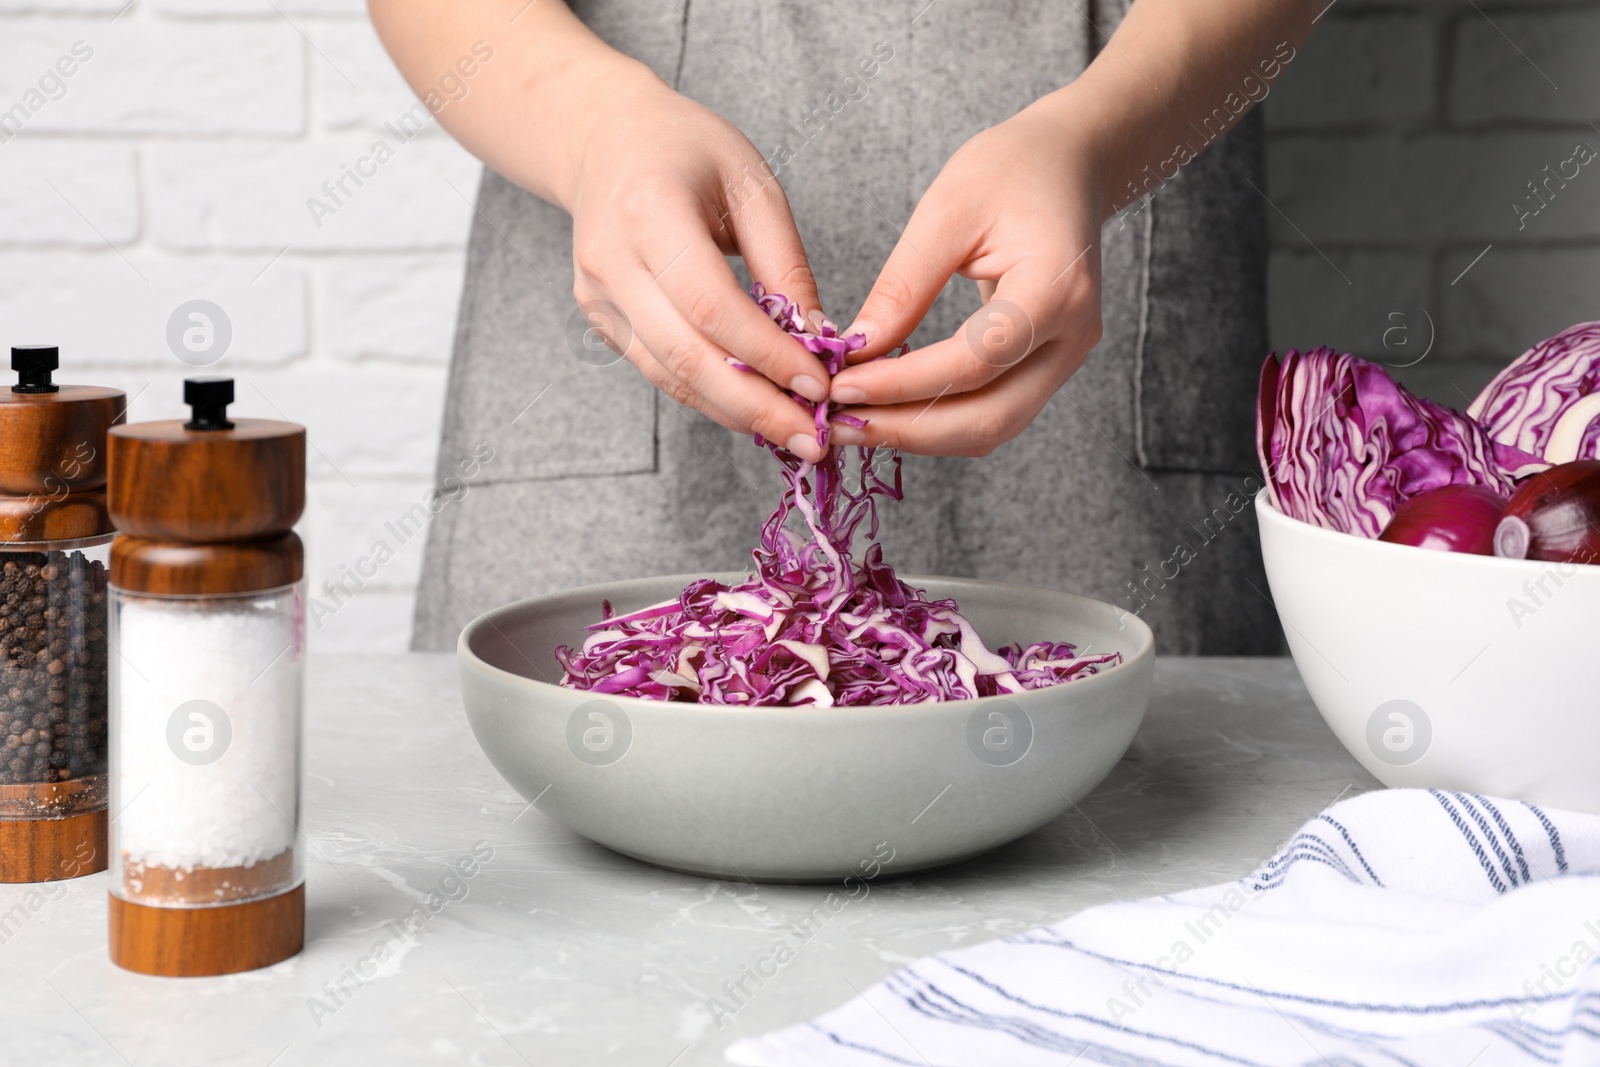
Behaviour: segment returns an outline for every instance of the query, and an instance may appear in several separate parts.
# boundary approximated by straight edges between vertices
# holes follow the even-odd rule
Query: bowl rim
[[[1038,703],[1064,688],[1099,687],[1116,684],[1122,675],[1133,673],[1154,657],[1154,632],[1142,618],[1103,601],[1059,590],[968,578],[912,575],[901,578],[909,585],[921,589],[919,583],[931,581],[1036,595],[1043,592],[1118,612],[1121,623],[1131,620],[1137,645],[1119,664],[1069,683],[1021,693],[907,704],[831,707],[759,705],[721,705],[606,694],[593,697],[615,703],[628,712],[667,712],[677,714],[737,715],[748,718],[753,713],[765,715],[826,712],[828,720],[875,717],[887,714],[903,716],[911,709],[967,712],[984,704],[1003,700]],[[462,629],[457,642],[457,662],[537,693],[547,692],[565,697],[585,693],[494,666],[476,654],[469,645],[474,634],[484,627],[494,627],[494,618],[544,601],[656,580],[680,589],[707,577],[717,580],[745,580],[748,572],[714,572],[710,574],[659,575],[557,590],[501,605],[477,616]]]
[[[1551,568],[1574,568],[1574,573],[1582,573],[1582,569],[1588,568],[1600,573],[1600,564],[1519,559],[1471,553],[1426,549],[1364,537],[1322,527],[1287,515],[1271,501],[1268,488],[1264,487],[1255,496],[1258,521],[1262,525],[1278,523],[1289,529],[1298,529],[1330,545],[1363,546],[1352,550],[1385,553],[1400,553],[1420,552],[1425,554],[1417,559],[1436,557],[1462,566],[1497,569],[1512,574],[1532,575],[1541,573]]]

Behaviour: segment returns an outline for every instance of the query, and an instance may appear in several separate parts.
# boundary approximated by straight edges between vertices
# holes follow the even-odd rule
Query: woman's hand
[[[821,401],[828,390],[821,362],[770,320],[741,288],[724,255],[741,254],[753,279],[809,310],[819,306],[813,277],[782,190],[754,146],[728,122],[672,90],[645,65],[612,49],[560,2],[531,4],[524,0],[475,0],[467,5],[424,0],[368,0],[374,25],[416,92],[424,94],[474,40],[493,45],[494,61],[481,66],[471,93],[437,114],[455,138],[507,179],[568,211],[574,218],[575,293],[588,321],[663,391],[735,430],[761,435],[808,459],[820,458],[813,418],[779,388]],[[724,362],[730,352],[760,373],[741,372]]]
[[[832,382],[835,411],[867,420],[865,429],[833,425],[833,443],[885,445],[923,454],[984,455],[1024,430],[1055,391],[1077,370],[1100,337],[1100,228],[1110,209],[1092,141],[1064,114],[1062,94],[1055,94],[971,139],[953,155],[923,196],[849,332],[866,332],[869,344],[851,358],[854,363],[886,353],[909,337],[953,273],[977,280],[985,303],[953,336],[894,359],[879,359],[845,369]]]
[[[783,191],[752,144],[731,124],[642,70],[593,102],[574,177],[560,197],[574,219],[575,296],[595,327],[660,390],[733,429],[762,436],[811,461],[820,458],[813,417],[781,391],[787,388],[817,402],[827,397],[827,375],[818,359],[784,333],[743,290],[724,256],[741,254],[752,278],[809,310],[819,307],[815,283]],[[725,361],[731,354],[760,373],[740,371]],[[612,321],[618,308],[626,326]]]

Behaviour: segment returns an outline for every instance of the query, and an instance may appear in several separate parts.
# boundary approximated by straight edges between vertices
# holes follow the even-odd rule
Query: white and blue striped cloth
[[[1268,863],[1237,883],[1092,908],[1056,925],[920,960],[817,1020],[731,1046],[727,1058],[742,1065],[1117,1065],[1457,1067],[1600,1063],[1600,816],[1542,810],[1530,804],[1433,790],[1388,790],[1348,799],[1310,821]]]

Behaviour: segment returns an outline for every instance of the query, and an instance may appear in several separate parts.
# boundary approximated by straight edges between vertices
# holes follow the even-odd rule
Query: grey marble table
[[[263,971],[214,979],[153,979],[119,971],[105,957],[105,874],[47,887],[0,886],[0,1000],[0,1063],[181,1065],[624,1064],[662,1067],[720,1063],[729,1042],[821,1013],[918,956],[1039,926],[1095,904],[1227,880],[1248,872],[1302,822],[1341,795],[1377,787],[1323,726],[1288,660],[1167,660],[1159,663],[1149,715],[1130,753],[1079,811],[971,863],[929,874],[879,882],[821,924],[790,961],[728,1017],[708,1004],[759,959],[830,891],[826,886],[754,886],[667,873],[608,852],[551,823],[506,785],[479,753],[463,716],[450,655],[313,658],[309,678],[305,832],[309,843],[307,947],[300,957]],[[470,878],[452,867],[473,857]]]

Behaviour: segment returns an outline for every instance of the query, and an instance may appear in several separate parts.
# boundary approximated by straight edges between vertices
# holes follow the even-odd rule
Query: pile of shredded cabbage
[[[874,541],[857,564],[850,555],[853,537],[864,523],[870,539],[877,535],[876,497],[901,500],[900,456],[892,450],[833,447],[816,465],[758,437],[784,467],[785,490],[777,509],[761,528],[753,577],[732,587],[707,579],[692,583],[676,599],[618,616],[608,602],[579,650],[557,648],[564,685],[589,692],[722,705],[777,706],[854,706],[916,703],[1015,693],[1080,679],[1121,661],[1117,652],[1081,656],[1072,644],[1053,641],[989,650],[953,600],[932,600],[896,577]],[[807,320],[797,305],[756,285],[752,295],[775,322],[822,360],[831,378],[866,341],[862,335],[840,336],[833,322]],[[828,449],[829,406],[790,394],[814,415],[818,443]],[[790,515],[798,514],[803,530],[790,528]],[[848,415],[836,420],[862,426]]]

